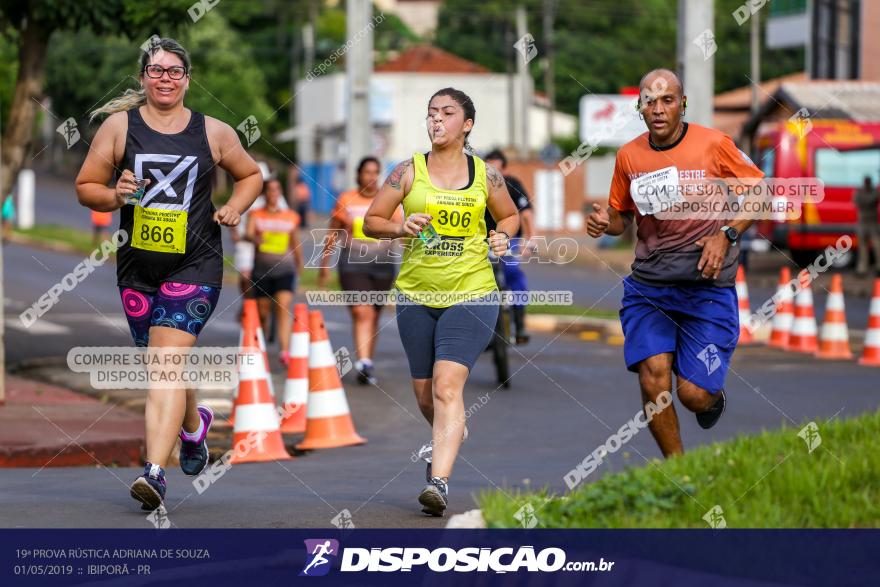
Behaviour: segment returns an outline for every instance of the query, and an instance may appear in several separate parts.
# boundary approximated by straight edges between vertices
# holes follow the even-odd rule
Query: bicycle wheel
[[[492,343],[493,359],[495,365],[497,378],[497,383],[506,389],[510,387],[509,351],[510,339],[510,314],[507,308],[502,306],[499,311]]]

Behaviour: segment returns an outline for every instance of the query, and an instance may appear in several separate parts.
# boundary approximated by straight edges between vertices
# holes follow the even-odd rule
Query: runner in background
[[[290,201],[290,207],[299,214],[304,229],[309,227],[309,214],[311,199],[311,191],[302,177],[300,168],[295,165],[289,165],[287,177],[287,196]]]
[[[240,223],[231,230],[231,236],[234,246],[234,266],[239,275],[239,289],[242,297],[250,299],[255,297],[252,287],[252,276],[254,260],[254,245],[245,238],[246,232],[248,211],[242,214]],[[258,162],[261,172],[264,184],[273,177],[267,164],[263,162]],[[255,210],[266,206],[265,196],[262,191],[250,209]],[[279,202],[279,206],[283,209],[289,209],[286,198],[282,198]],[[270,332],[266,332],[266,337],[270,336]]]
[[[97,246],[101,241],[109,237],[109,227],[112,221],[112,212],[105,212],[91,211],[91,217],[93,228],[93,236],[92,240],[93,246]]]
[[[533,212],[529,197],[522,183],[513,176],[503,175],[509,193],[518,209],[520,217],[520,229],[511,241],[510,246],[511,254],[500,258],[504,273],[504,277],[507,288],[513,295],[512,307],[516,344],[525,344],[530,340],[525,325],[525,311],[528,301],[528,288],[526,276],[520,266],[520,257],[527,258],[534,250],[534,246],[531,242],[533,235]],[[499,150],[494,150],[485,156],[486,163],[493,165],[503,174],[507,166],[506,156]],[[486,218],[487,230],[495,230],[495,221],[487,211]]]
[[[300,218],[297,213],[281,207],[283,199],[280,179],[272,178],[265,182],[265,207],[253,209],[248,215],[246,233],[246,239],[255,245],[252,290],[257,300],[263,332],[269,333],[269,318],[274,314],[277,329],[280,361],[284,364],[288,362],[291,325],[291,310],[297,274],[302,271],[303,259],[298,232]]]
[[[363,231],[364,217],[379,188],[380,161],[374,157],[366,157],[358,164],[356,181],[359,188],[341,194],[332,213],[329,227],[334,230],[326,241],[318,282],[319,287],[325,288],[329,271],[328,260],[332,251],[340,244],[339,259],[337,264],[341,289],[350,292],[369,292],[384,293],[389,291],[394,280],[401,251],[396,241],[368,238]],[[373,356],[379,332],[379,319],[384,304],[355,304],[350,306],[357,359],[355,365],[360,384],[376,384],[378,380],[374,373]],[[402,222],[402,210],[398,209],[393,217],[395,221]]]

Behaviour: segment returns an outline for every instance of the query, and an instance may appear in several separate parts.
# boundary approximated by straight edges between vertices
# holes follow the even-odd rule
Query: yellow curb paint
[[[586,341],[596,341],[600,339],[600,333],[593,331],[585,331],[579,333],[579,339]]]
[[[606,343],[610,345],[617,346],[623,345],[624,341],[624,336],[613,335],[606,338]]]

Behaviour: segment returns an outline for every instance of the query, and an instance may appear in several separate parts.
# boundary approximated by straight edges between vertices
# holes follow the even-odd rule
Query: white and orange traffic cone
[[[306,431],[304,440],[295,446],[299,450],[304,450],[341,447],[366,443],[366,439],[358,435],[354,427],[345,393],[338,372],[335,358],[320,311],[310,311],[309,316],[310,350],[309,355],[309,393],[307,411]]]
[[[308,308],[306,304],[299,303],[294,305],[294,313],[292,330],[289,347],[289,356],[287,377],[282,404],[284,416],[281,425],[281,433],[303,433],[306,429],[306,409],[309,392],[309,354],[310,340],[308,324]]]
[[[271,375],[271,368],[268,356],[267,345],[262,327],[262,322],[259,315],[258,305],[256,299],[251,299],[244,301],[245,309],[248,313],[256,322],[256,334],[258,342],[258,346],[262,351],[264,358],[268,376],[267,380],[270,392],[275,398],[274,386]]]
[[[859,360],[859,365],[872,366],[880,366],[880,278],[876,278],[874,284],[873,293],[870,306],[868,329],[866,331],[863,354]]]
[[[850,348],[848,329],[845,314],[845,307],[841,274],[834,274],[832,278],[831,290],[826,303],[826,311],[820,333],[819,349],[815,356],[824,359],[851,359],[853,355]]]
[[[748,292],[748,288],[743,267],[739,266],[737,270],[735,286],[738,302],[740,331],[738,344],[750,344],[754,342],[752,334],[748,327],[751,320],[751,313]]]
[[[780,274],[780,281],[777,290],[777,295],[780,301],[779,302],[771,324],[771,334],[768,341],[768,346],[776,348],[785,349],[789,342],[790,334],[793,321],[793,305],[790,286],[791,276],[789,267],[782,267]]]
[[[239,373],[239,389],[234,408],[235,421],[233,431],[233,453],[230,464],[275,460],[288,460],[292,458],[285,449],[279,426],[279,420],[274,399],[268,388],[264,358],[257,345],[256,331],[252,322],[248,320],[243,337],[243,348]]]
[[[818,350],[817,331],[811,286],[809,282],[809,277],[807,271],[802,271],[798,276],[802,289],[795,297],[794,308],[794,318],[788,344],[785,350],[806,353],[814,353]]]

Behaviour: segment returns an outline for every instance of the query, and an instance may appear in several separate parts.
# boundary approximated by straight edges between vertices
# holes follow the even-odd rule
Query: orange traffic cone
[[[786,348],[789,342],[790,335],[793,319],[793,306],[791,292],[789,285],[791,278],[789,267],[782,267],[780,274],[780,280],[777,292],[780,301],[771,324],[771,334],[768,342],[768,346],[782,349]]]
[[[868,328],[865,337],[864,350],[862,356],[859,361],[859,364],[869,366],[880,366],[880,277],[874,283],[873,294],[870,307]]]
[[[816,354],[818,358],[829,359],[851,359],[853,355],[850,348],[848,330],[845,315],[845,307],[841,275],[835,274],[832,278],[831,290],[827,299],[825,316],[820,334],[819,349]]]
[[[366,443],[366,439],[359,436],[355,430],[344,390],[337,370],[336,361],[320,311],[310,311],[309,316],[310,348],[309,353],[309,392],[307,412],[306,434],[304,440],[295,447],[300,450],[340,447]]]
[[[239,371],[239,390],[234,409],[235,421],[233,432],[233,454],[229,463],[258,462],[272,460],[288,460],[292,458],[285,449],[279,427],[279,421],[274,399],[268,389],[264,358],[257,345],[256,332],[250,322],[245,329],[243,340],[244,348],[241,355],[241,365]]]
[[[308,308],[306,304],[300,303],[294,305],[293,324],[289,347],[288,373],[284,391],[283,404],[284,417],[281,424],[281,433],[303,433],[306,429],[306,410],[309,388],[309,347]]]
[[[242,328],[239,340],[239,347],[242,351],[248,346],[256,347],[261,351],[265,366],[266,380],[270,394],[275,397],[271,375],[271,371],[261,326],[256,299],[245,299],[243,303],[242,320]],[[233,399],[233,411],[228,421],[230,425],[234,426],[235,420],[235,411],[234,407],[237,402],[238,392],[237,389]],[[248,331],[254,337],[252,341],[246,342],[247,335]]]
[[[794,318],[790,338],[786,350],[797,352],[814,353],[818,350],[817,337],[817,326],[814,313],[812,293],[807,271],[803,271],[798,275],[802,288],[795,298],[794,309]]]
[[[751,332],[748,328],[751,318],[751,313],[748,292],[748,287],[746,281],[743,267],[739,266],[737,270],[735,287],[738,299],[739,315],[740,332],[738,344],[749,344],[754,342]]]
[[[256,299],[245,299],[244,306],[243,320],[252,320],[256,327],[257,345],[263,353],[268,379],[267,379],[270,392],[274,398],[275,394],[271,374],[271,369],[267,350],[267,346],[259,314],[257,303]]]

